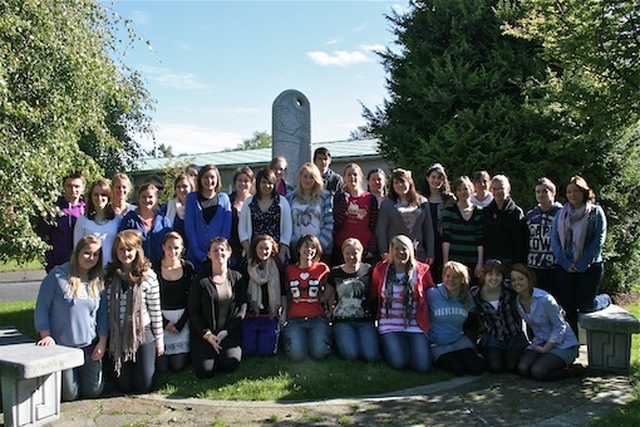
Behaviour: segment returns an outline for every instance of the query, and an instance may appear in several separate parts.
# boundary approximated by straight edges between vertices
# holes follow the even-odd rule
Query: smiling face
[[[427,180],[429,187],[432,192],[438,192],[442,186],[444,181],[443,177],[438,171],[434,171],[428,175]]]
[[[91,198],[96,212],[102,212],[106,208],[109,203],[109,195],[98,186],[94,186],[91,193]]]
[[[157,201],[157,191],[150,188],[141,191],[139,195],[137,200],[140,211],[144,213],[147,213],[151,211],[156,207]]]
[[[491,191],[496,202],[496,203],[501,204],[505,201],[508,196],[508,189],[504,186],[502,182],[498,181],[494,181],[491,185]]]
[[[177,198],[184,205],[186,200],[186,196],[193,190],[190,183],[187,179],[182,179],[176,183],[174,190]]]
[[[101,245],[97,243],[92,243],[85,246],[78,254],[77,262],[78,266],[78,272],[81,274],[87,274],[91,269],[95,267],[98,262],[100,257]]]
[[[283,159],[278,159],[274,164],[272,169],[276,176],[278,182],[280,181],[284,181],[286,176],[287,166],[287,162]]]
[[[265,177],[261,177],[259,185],[259,189],[261,197],[264,197],[271,198],[273,194],[274,187],[275,187],[273,183],[269,181],[270,180]]]
[[[405,198],[408,194],[410,190],[411,187],[409,182],[401,179],[393,178],[392,181],[393,188],[395,193],[401,198]]]
[[[113,193],[115,199],[120,200],[126,200],[131,190],[130,186],[128,182],[122,179],[118,178],[114,178],[112,185],[112,189]]]
[[[312,192],[316,184],[316,182],[312,174],[306,170],[302,170],[302,171],[299,177],[300,181],[300,185],[303,191],[308,192]]]
[[[384,187],[384,177],[380,173],[376,172],[370,175],[368,181],[368,185],[371,192],[377,195],[382,195]]]
[[[272,242],[268,240],[262,240],[257,243],[255,251],[256,251],[256,255],[259,261],[262,263],[266,262],[274,253],[274,248]]]
[[[443,283],[445,288],[450,296],[455,297],[459,295],[462,285],[462,279],[459,274],[452,269],[448,267],[443,273]]]
[[[548,206],[554,203],[555,194],[547,186],[539,184],[540,185],[536,185],[535,190],[536,200],[539,204],[543,206]]]
[[[344,178],[344,182],[348,191],[353,191],[359,188],[362,182],[362,178],[360,172],[354,167],[349,167],[345,172]]]
[[[503,275],[497,270],[489,270],[484,277],[484,286],[488,289],[492,289],[500,288],[502,284],[503,280]]]
[[[301,246],[299,252],[300,259],[305,259],[308,263],[312,263],[317,253],[317,248],[312,244],[308,242],[304,242]]]
[[[240,172],[236,178],[234,188],[237,193],[247,195],[250,193],[252,185],[251,186],[252,182],[248,175]]]
[[[347,245],[342,249],[342,253],[344,260],[344,264],[352,268],[356,268],[359,264],[361,260],[362,255],[362,251],[358,248],[352,245]]]
[[[585,203],[585,194],[577,185],[573,183],[569,183],[566,187],[566,191],[565,193],[567,200],[572,206],[574,208],[578,208],[582,207]]]
[[[455,189],[455,194],[457,199],[460,201],[467,201],[470,197],[473,190],[473,189],[469,187],[469,185],[463,182]]]
[[[180,259],[183,251],[183,244],[181,239],[169,238],[162,246],[165,258],[172,260]]]
[[[123,269],[125,269],[133,264],[137,256],[137,249],[132,246],[127,246],[120,241],[116,241],[116,250],[117,258]]]
[[[215,193],[217,185],[217,175],[214,170],[207,170],[202,176],[200,181],[201,189],[206,191],[212,194]]]
[[[526,275],[516,270],[511,270],[511,287],[517,294],[522,295],[530,295],[532,291],[532,288]]]

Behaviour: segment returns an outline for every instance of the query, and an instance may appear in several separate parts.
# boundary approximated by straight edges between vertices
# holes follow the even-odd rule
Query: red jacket
[[[426,290],[435,286],[430,272],[430,268],[428,264],[418,262],[414,270],[415,282],[415,294],[418,299],[416,318],[418,324],[425,334],[429,332],[430,326],[429,309],[427,304],[426,295]],[[370,293],[370,299],[377,305],[377,318],[379,319],[383,304],[382,298],[380,298],[381,290],[385,282],[389,264],[385,261],[381,261],[375,265],[372,275]]]

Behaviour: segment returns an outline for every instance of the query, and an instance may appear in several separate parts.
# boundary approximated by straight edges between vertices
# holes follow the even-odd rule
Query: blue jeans
[[[380,355],[377,330],[373,322],[362,322],[354,321],[348,322],[337,322],[333,324],[334,338],[341,358],[348,360],[357,360],[359,357],[365,361],[370,362],[378,360]]]
[[[102,373],[102,361],[91,361],[91,353],[94,347],[90,346],[84,351],[84,364],[78,367],[62,371],[62,400],[67,401],[77,400],[80,397],[91,399],[99,397],[103,390],[104,384]]]
[[[432,364],[429,343],[427,336],[423,333],[392,332],[379,335],[385,360],[393,368],[398,369],[409,368],[418,372],[426,372],[430,370]]]
[[[331,351],[331,330],[325,318],[321,317],[308,318],[296,318],[290,319],[282,331],[284,340],[285,351],[288,357],[295,361],[305,360],[310,352],[311,357],[318,359],[322,359],[329,355]]]

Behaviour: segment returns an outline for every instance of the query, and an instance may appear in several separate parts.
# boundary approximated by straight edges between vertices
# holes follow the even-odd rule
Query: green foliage
[[[240,144],[235,148],[226,150],[224,151],[236,151],[257,149],[264,148],[268,148],[272,146],[272,138],[270,134],[266,131],[255,131],[251,138],[246,139]]]
[[[115,170],[125,170],[124,165],[139,155],[138,145],[128,137],[134,132],[150,131],[148,118],[145,113],[150,106],[150,100],[137,75],[114,61],[118,42],[113,35],[114,28],[118,23],[110,18],[104,7],[90,0],[69,0],[50,2],[31,0],[4,0],[0,5],[0,259],[14,258],[19,261],[26,261],[42,255],[43,244],[32,229],[32,221],[42,215],[55,215],[51,206],[61,191],[63,177],[73,170],[82,170],[90,179]]]
[[[380,151],[394,163],[413,170],[418,188],[429,165],[435,162],[443,162],[451,178],[485,168],[493,174],[504,172],[511,179],[514,199],[526,210],[535,203],[533,188],[538,177],[546,176],[561,185],[573,174],[583,174],[597,193],[609,220],[609,236],[606,246],[607,274],[605,281],[607,291],[623,290],[637,280],[640,269],[640,246],[635,237],[640,225],[640,200],[637,196],[640,177],[637,169],[640,65],[639,30],[634,15],[640,8],[607,1],[559,2],[540,0],[517,2],[502,0],[427,0],[412,2],[407,13],[388,15],[396,43],[380,54],[386,72],[389,94],[382,107],[363,110],[370,131],[381,138]],[[555,8],[571,5],[577,12],[563,14]],[[595,4],[602,6],[597,13],[589,9]],[[563,188],[559,185],[561,202]]]

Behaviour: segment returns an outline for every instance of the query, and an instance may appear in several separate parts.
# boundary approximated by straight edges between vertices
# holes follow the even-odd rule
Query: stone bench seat
[[[587,332],[587,340],[588,360],[590,368],[609,372],[629,374],[630,370],[630,359],[632,335],[640,333],[640,321],[631,313],[619,306],[612,304],[604,310],[591,313],[579,313],[578,318],[579,324]]]
[[[2,386],[2,403],[5,426],[34,426],[46,424],[59,418],[60,412],[61,390],[61,371],[76,367],[84,364],[84,354],[82,350],[57,345],[51,346],[36,346],[34,342],[23,336],[13,327],[1,327],[0,332],[0,375]]]

